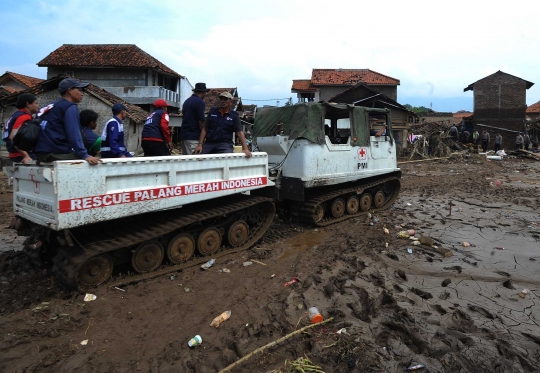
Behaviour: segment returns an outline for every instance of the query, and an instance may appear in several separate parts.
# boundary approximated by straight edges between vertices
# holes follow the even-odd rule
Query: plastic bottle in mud
[[[215,259],[212,259],[202,265],[201,268],[201,269],[206,270],[213,266],[215,263]]]
[[[189,348],[190,347],[193,347],[202,343],[202,339],[200,335],[197,335],[191,339],[188,343]]]
[[[312,323],[318,323],[323,321],[323,318],[320,312],[317,307],[310,307],[308,311],[309,319],[310,319]]]

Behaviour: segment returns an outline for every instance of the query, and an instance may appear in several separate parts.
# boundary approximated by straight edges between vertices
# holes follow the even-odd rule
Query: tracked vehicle
[[[254,128],[256,150],[249,159],[242,154],[233,154],[107,159],[95,167],[83,161],[60,161],[27,166],[17,164],[3,169],[13,180],[15,217],[11,225],[21,235],[28,236],[23,250],[35,264],[52,263],[54,272],[62,283],[71,288],[83,288],[102,284],[110,278],[115,265],[127,263],[140,275],[171,272],[206,261],[209,256],[217,257],[249,248],[259,240],[271,225],[277,206],[286,214],[318,226],[323,226],[374,210],[385,209],[393,203],[399,191],[400,172],[396,165],[396,152],[388,110],[322,103],[310,103],[264,110],[257,116]],[[384,124],[388,125],[386,136],[372,136],[370,126],[378,128]]]

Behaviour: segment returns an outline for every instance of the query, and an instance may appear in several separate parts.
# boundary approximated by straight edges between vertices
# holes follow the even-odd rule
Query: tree
[[[429,113],[434,111],[430,109],[423,106],[417,107],[415,107],[409,104],[404,104],[406,105],[402,105],[408,110],[418,114],[423,113]]]

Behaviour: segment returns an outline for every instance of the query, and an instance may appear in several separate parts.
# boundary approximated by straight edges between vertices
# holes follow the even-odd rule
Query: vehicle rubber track
[[[257,221],[249,230],[249,236],[243,244],[234,248],[222,246],[217,253],[201,258],[192,257],[188,262],[171,266],[151,272],[137,275],[114,283],[110,286],[118,286],[135,282],[173,272],[206,262],[210,257],[216,259],[223,256],[248,249],[259,240],[270,226],[275,214],[275,208],[272,200],[268,198],[237,195],[232,197],[223,198],[194,204],[178,209],[150,213],[124,219],[97,224],[71,232],[76,246],[60,248],[54,259],[53,271],[62,284],[71,289],[84,290],[84,286],[80,286],[78,279],[78,274],[81,267],[88,259],[106,253],[112,253],[147,241],[161,238],[168,235],[180,233],[184,230],[191,231],[204,229],[209,225],[218,224],[232,214],[251,214]]]
[[[400,188],[400,176],[393,176],[365,183],[363,182],[357,182],[353,187],[342,188],[313,197],[304,202],[292,205],[292,213],[305,222],[320,227],[327,226],[344,220],[363,215],[371,212],[384,210],[390,207],[398,197]],[[382,190],[385,195],[385,202],[381,207],[377,208],[373,207],[366,211],[359,210],[357,213],[353,214],[344,213],[342,217],[336,218],[332,217],[325,213],[324,218],[319,221],[315,221],[316,211],[317,207],[329,202],[335,198],[349,196],[355,194],[359,196],[371,190]]]

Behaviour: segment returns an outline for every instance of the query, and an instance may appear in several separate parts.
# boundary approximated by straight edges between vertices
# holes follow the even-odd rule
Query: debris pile
[[[449,130],[452,124],[449,122],[424,122],[411,126],[408,141],[410,144],[410,159],[417,155],[423,158],[430,157],[446,157],[456,150],[468,150],[467,146],[459,142],[455,142],[449,135]]]

